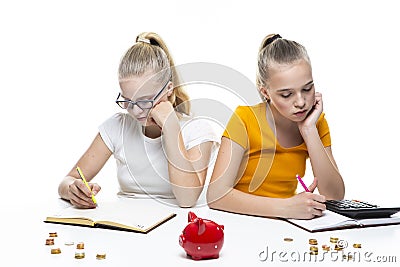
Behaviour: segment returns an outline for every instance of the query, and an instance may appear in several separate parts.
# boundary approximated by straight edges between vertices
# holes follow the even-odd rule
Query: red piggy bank
[[[224,239],[224,226],[216,223],[212,221],[205,219],[199,218],[192,212],[188,212],[188,225],[184,229],[182,233],[179,237],[179,244],[183,247],[186,252],[192,259],[197,260],[215,258],[219,258],[219,253],[223,245]]]

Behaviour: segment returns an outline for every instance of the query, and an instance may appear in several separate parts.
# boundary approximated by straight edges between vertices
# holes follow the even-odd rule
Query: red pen
[[[308,188],[304,183],[302,180],[302,179],[297,173],[296,176],[297,179],[300,183],[306,192],[310,192]]]

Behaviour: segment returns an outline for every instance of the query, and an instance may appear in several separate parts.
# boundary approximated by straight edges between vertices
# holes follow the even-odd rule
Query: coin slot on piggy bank
[[[188,225],[184,229],[179,237],[179,244],[183,247],[186,252],[188,257],[190,257],[194,260],[209,259],[215,258],[219,258],[219,253],[223,245],[224,241],[224,226],[207,219],[203,219],[196,216],[194,212],[188,212]]]

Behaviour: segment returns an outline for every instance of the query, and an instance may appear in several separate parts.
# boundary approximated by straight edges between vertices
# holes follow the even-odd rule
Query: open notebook
[[[400,214],[398,213],[386,218],[362,219],[356,220],[336,213],[328,210],[324,210],[323,216],[314,218],[309,220],[295,219],[283,219],[301,228],[310,232],[315,232],[331,230],[351,228],[364,227],[380,226],[387,225],[400,224]]]
[[[111,229],[144,233],[146,233],[177,215],[172,212],[170,207],[154,200],[149,199],[144,202],[142,200],[122,198],[110,201],[99,203],[95,209],[80,209],[72,206],[61,210],[53,215],[47,217],[44,222],[53,223],[69,224],[73,225],[104,228]]]

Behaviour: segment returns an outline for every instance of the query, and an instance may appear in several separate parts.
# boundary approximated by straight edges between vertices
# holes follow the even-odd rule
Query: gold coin
[[[286,237],[285,239],[284,237],[284,241],[288,242],[292,242],[293,240],[293,238]]]
[[[316,246],[310,246],[310,251],[317,252],[318,252],[318,247]]]
[[[45,245],[54,245],[54,239],[52,238],[48,238],[50,239],[46,239],[46,241]]]
[[[96,259],[101,260],[106,258],[106,253],[99,253],[96,255]]]
[[[57,235],[58,237],[57,232],[51,232],[50,234],[49,232],[49,237],[57,237]]]
[[[317,239],[309,239],[309,244],[312,245],[317,245],[318,243]]]
[[[51,249],[51,254],[60,254],[61,253],[61,249],[59,248],[53,248],[55,249]]]
[[[309,254],[314,255],[318,255],[318,251],[310,251]]]
[[[76,252],[75,255],[76,260],[77,259],[81,259],[85,258],[85,253],[83,252]]]
[[[322,249],[325,251],[330,251],[330,246],[324,245],[322,245]]]
[[[339,251],[343,250],[343,247],[336,245],[335,245],[334,249],[337,251]]]
[[[330,242],[333,243],[337,243],[339,239],[336,237],[330,237]]]
[[[356,243],[352,245],[354,246],[352,247],[357,248],[361,248],[361,244],[360,243]]]
[[[66,246],[70,246],[74,245],[74,242],[72,241],[68,241],[64,243]]]
[[[77,248],[78,249],[84,249],[84,243],[83,242],[77,243],[76,249]]]

